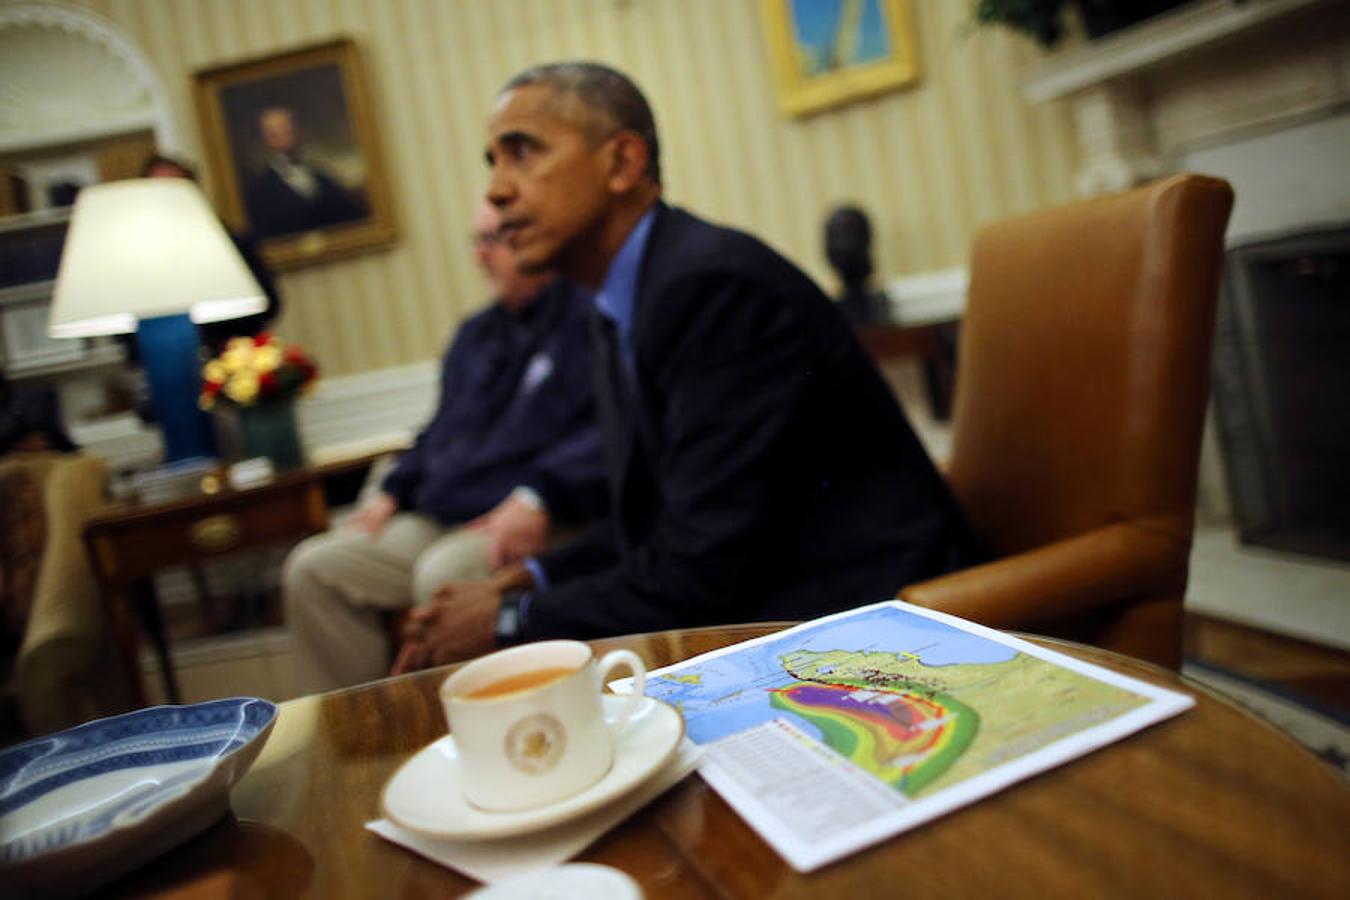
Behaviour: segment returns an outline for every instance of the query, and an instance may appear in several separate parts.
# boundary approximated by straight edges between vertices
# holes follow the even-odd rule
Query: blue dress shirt
[[[593,301],[597,310],[615,324],[620,351],[628,377],[635,378],[635,359],[632,334],[637,291],[641,265],[654,221],[657,207],[653,205],[639,220],[612,261],[599,291],[595,293]],[[547,589],[549,585],[545,571],[534,556],[524,559],[524,564],[533,577],[537,589]],[[518,609],[522,622],[527,615],[530,595],[525,594]]]

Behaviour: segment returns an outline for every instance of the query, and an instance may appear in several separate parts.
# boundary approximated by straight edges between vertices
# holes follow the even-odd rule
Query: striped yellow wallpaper
[[[485,181],[481,153],[483,126],[496,89],[514,72],[532,63],[560,58],[595,58],[627,70],[650,96],[661,129],[668,200],[760,235],[834,290],[821,247],[821,224],[826,211],[843,200],[859,202],[874,215],[879,275],[892,276],[962,265],[973,230],[983,221],[1070,198],[1072,163],[1069,112],[1058,104],[1030,108],[1020,96],[1017,80],[1036,51],[1002,33],[965,33],[969,4],[963,0],[913,0],[923,74],[918,86],[800,120],[785,119],[777,110],[756,0],[78,0],[120,27],[147,55],[167,86],[185,154],[201,160],[190,91],[192,70],[342,35],[354,37],[364,54],[401,229],[400,242],[391,250],[286,273],[280,281],[287,305],[280,329],[311,347],[331,376],[415,362],[437,355],[457,322],[487,299],[468,252],[468,217]]]

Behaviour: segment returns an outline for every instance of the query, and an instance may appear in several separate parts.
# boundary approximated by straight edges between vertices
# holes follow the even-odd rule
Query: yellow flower
[[[253,355],[251,346],[233,346],[233,340],[221,356],[220,361],[226,372],[232,374],[248,367]]]
[[[254,368],[260,372],[266,372],[273,371],[280,366],[283,356],[282,350],[276,345],[270,343],[256,349],[253,362]]]
[[[253,405],[262,399],[264,385],[270,394],[289,398],[299,391],[310,393],[314,390],[316,369],[303,350],[294,345],[289,346],[275,335],[267,334],[260,346],[256,338],[238,337],[230,339],[218,357],[205,363],[202,369],[203,386],[198,403],[204,409],[210,409],[221,403],[243,406]]]
[[[246,405],[252,402],[257,396],[259,388],[258,376],[252,371],[240,371],[233,376],[223,389],[224,393],[232,400],[242,405]]]

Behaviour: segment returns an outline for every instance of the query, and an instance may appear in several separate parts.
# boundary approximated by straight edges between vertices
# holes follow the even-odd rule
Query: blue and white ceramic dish
[[[95,721],[0,751],[0,880],[45,889],[86,891],[165,851],[207,827],[228,810],[229,788],[246,772],[262,748],[277,716],[276,705],[258,698],[233,698],[183,706],[153,707]]]

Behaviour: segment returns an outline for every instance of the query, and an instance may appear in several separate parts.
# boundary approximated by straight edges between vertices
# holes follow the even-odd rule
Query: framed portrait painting
[[[762,19],[782,111],[799,117],[916,82],[921,72],[909,0],[761,0]]]
[[[389,190],[358,50],[352,39],[343,38],[266,57],[204,69],[194,73],[194,92],[204,146],[226,221],[257,239],[265,260],[276,269],[294,268],[387,246],[397,238]]]

